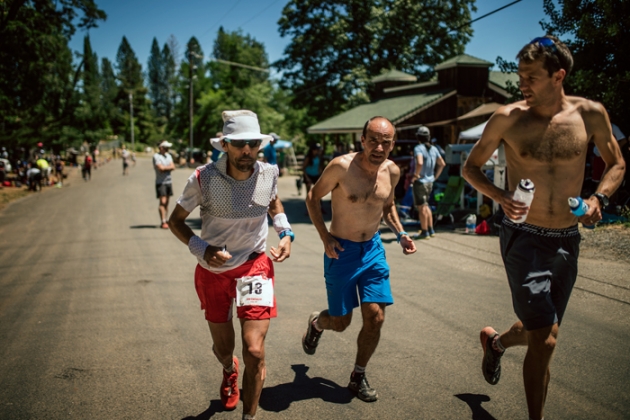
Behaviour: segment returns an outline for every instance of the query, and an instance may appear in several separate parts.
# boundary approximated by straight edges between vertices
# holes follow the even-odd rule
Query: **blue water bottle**
[[[588,212],[589,208],[588,204],[580,197],[569,197],[568,201],[571,211],[575,216],[580,217],[584,215]],[[596,226],[592,225],[582,225],[588,229],[592,229]]]

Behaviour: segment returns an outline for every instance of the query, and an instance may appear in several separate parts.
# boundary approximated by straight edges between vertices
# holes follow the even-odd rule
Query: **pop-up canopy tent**
[[[476,140],[480,139],[484,129],[487,123],[487,121],[483,123],[464,131],[459,134],[459,142],[466,141]]]
[[[273,147],[276,149],[285,149],[292,148],[292,143],[291,141],[281,140],[277,140]]]
[[[278,151],[282,150],[283,154],[283,158],[281,162],[279,162],[281,168],[287,168],[290,170],[297,169],[297,160],[294,151],[293,146],[291,141],[283,140],[277,140],[274,145],[274,148]]]

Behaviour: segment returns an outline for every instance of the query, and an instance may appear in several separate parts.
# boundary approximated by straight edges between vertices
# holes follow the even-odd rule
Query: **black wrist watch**
[[[597,193],[592,194],[599,200],[602,209],[608,206],[609,204],[609,199],[605,194],[597,192]]]

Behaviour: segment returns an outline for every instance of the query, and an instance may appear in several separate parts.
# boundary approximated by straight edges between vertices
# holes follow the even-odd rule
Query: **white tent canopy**
[[[487,120],[486,122],[471,128],[467,130],[463,131],[459,134],[459,143],[463,140],[477,140],[482,137],[481,136],[484,130],[487,123]]]

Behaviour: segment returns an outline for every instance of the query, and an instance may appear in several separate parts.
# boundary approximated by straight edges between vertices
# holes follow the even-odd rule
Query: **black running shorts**
[[[169,197],[173,195],[172,186],[172,184],[156,184],[156,194],[158,199],[164,196]]]
[[[516,314],[527,330],[534,330],[561,323],[571,293],[577,277],[577,262],[581,237],[576,226],[563,229],[548,229],[524,223],[515,224],[505,216],[500,234],[501,251],[512,295],[513,305]]]

